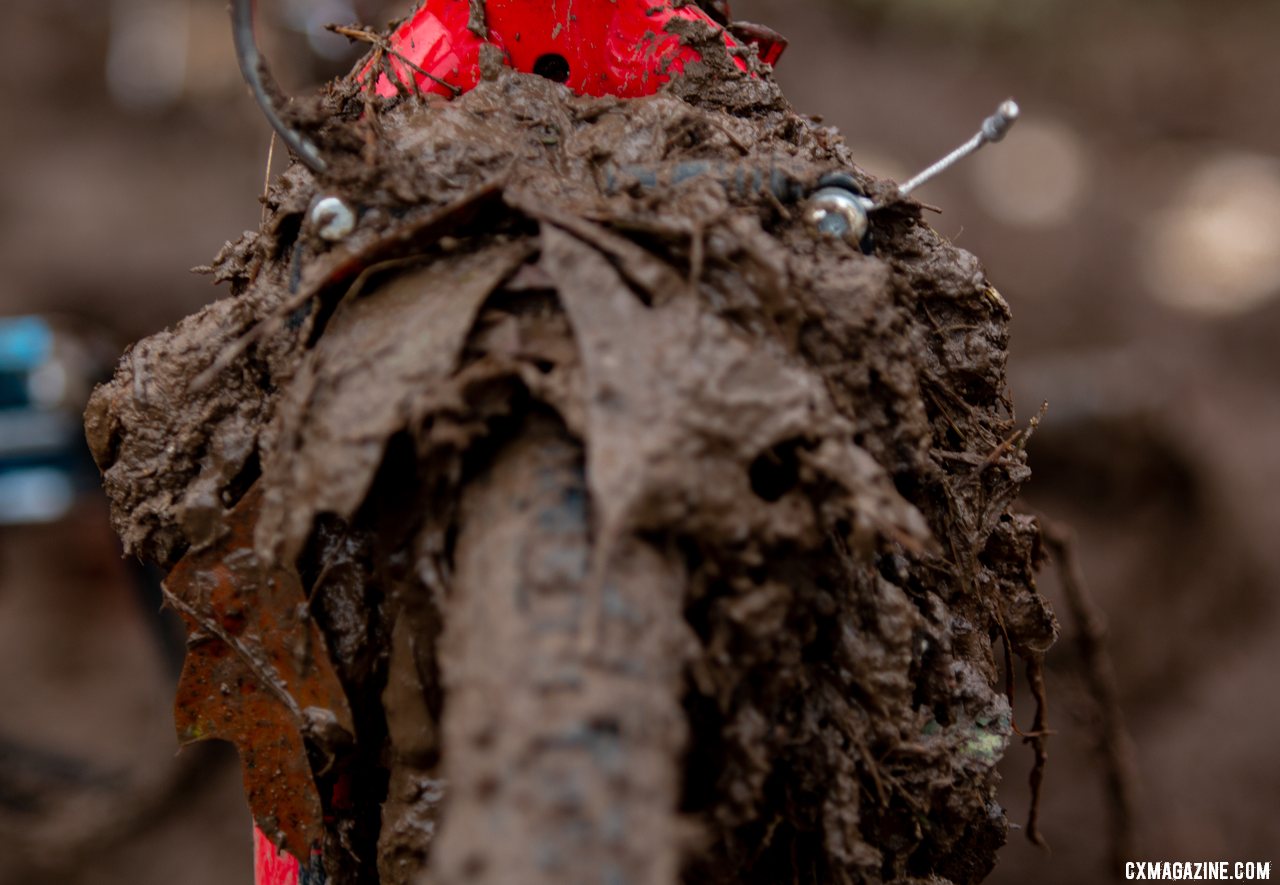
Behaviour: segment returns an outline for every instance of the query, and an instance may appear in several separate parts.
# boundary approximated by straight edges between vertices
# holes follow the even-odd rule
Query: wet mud
[[[575,97],[551,82],[494,69],[476,90],[449,103],[410,96],[382,106],[343,86],[293,112],[330,161],[324,182],[296,164],[271,188],[264,227],[229,245],[207,269],[231,294],[130,350],[87,410],[85,427],[128,550],[172,568],[166,592],[191,629],[178,713],[186,738],[229,737],[245,759],[245,784],[258,825],[335,882],[979,882],[990,870],[1010,824],[997,799],[996,764],[1017,739],[1008,696],[1016,656],[1035,674],[1058,629],[1033,580],[1041,555],[1039,526],[1011,506],[1029,471],[1004,378],[1010,311],[973,256],[939,238],[911,202],[876,213],[871,254],[808,230],[796,200],[830,170],[853,170],[870,195],[891,187],[862,175],[839,135],[794,113],[763,70],[740,76],[718,40],[690,31],[707,62],[655,97],[629,101]],[[321,238],[307,212],[318,195],[337,195],[359,210],[355,230],[338,244]]]

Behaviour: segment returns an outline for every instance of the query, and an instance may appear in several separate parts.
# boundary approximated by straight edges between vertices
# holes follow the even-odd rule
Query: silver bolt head
[[[828,187],[817,190],[805,204],[804,216],[809,225],[821,235],[841,239],[856,248],[860,246],[869,229],[869,220],[864,199],[842,188],[836,187]]]
[[[339,242],[351,234],[356,225],[356,216],[354,211],[345,201],[335,196],[320,197],[313,205],[309,217],[319,237],[330,242]]]

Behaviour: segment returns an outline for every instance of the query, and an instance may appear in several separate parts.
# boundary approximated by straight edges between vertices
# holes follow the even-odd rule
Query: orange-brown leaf
[[[209,547],[186,554],[165,581],[167,599],[185,620],[189,635],[189,648],[176,699],[175,720],[182,743],[211,739],[227,740],[236,746],[242,760],[245,790],[255,820],[266,833],[296,855],[306,857],[323,837],[323,807],[306,742],[323,757],[353,735],[351,711],[318,626],[309,616],[306,596],[295,569],[264,566],[253,550],[253,535],[262,497],[256,486],[235,506],[222,539]]]

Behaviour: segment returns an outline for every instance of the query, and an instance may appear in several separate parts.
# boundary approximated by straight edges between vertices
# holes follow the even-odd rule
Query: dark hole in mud
[[[388,682],[391,618],[406,616],[392,604],[393,587],[417,588],[410,559],[398,554],[421,524],[425,481],[412,438],[404,431],[387,439],[382,462],[371,485],[371,500],[348,522],[330,513],[321,515],[298,563],[298,571],[311,592],[313,615],[335,645],[338,670],[351,702],[356,741],[353,748],[342,748],[334,760],[312,754],[320,793],[329,802],[344,794],[342,809],[327,805],[326,810],[349,821],[343,843],[329,848],[326,865],[333,873],[331,881],[378,881],[377,862],[383,806],[391,799],[391,773],[385,754],[392,734],[382,699]],[[438,675],[430,664],[420,676],[429,715],[439,717],[443,702]]]
[[[895,553],[890,553],[879,556],[876,561],[878,571],[884,579],[897,586],[902,587],[907,587],[910,579],[910,563],[903,555]]]
[[[453,522],[445,529],[444,538],[444,548],[446,552],[446,558],[452,563],[454,551],[456,550],[459,533],[459,527],[457,523]]]
[[[800,444],[800,440],[789,440],[773,447],[756,458],[749,469],[750,482],[753,492],[764,501],[772,503],[779,500],[799,484],[799,460],[797,454]]]
[[[304,213],[289,213],[279,219],[276,228],[273,258],[279,259],[294,246],[298,239],[304,219]]]
[[[568,323],[556,292],[540,288],[527,288],[517,283],[512,287],[499,290],[486,301],[471,339],[463,355],[462,366],[470,366],[491,356],[491,351],[495,346],[500,350],[510,347],[510,343],[501,343],[503,336],[502,330],[518,326],[528,331],[518,336],[524,343],[519,345],[518,358],[531,364],[540,374],[549,375],[561,365],[553,352],[549,353],[522,337],[527,334],[540,341],[548,331]],[[490,333],[499,335],[497,343],[490,339]]]
[[[535,62],[532,72],[556,83],[564,83],[568,81],[571,71],[569,63],[565,57],[556,53],[547,53],[538,58]]]
[[[398,549],[400,539],[411,537],[421,520],[419,463],[413,439],[407,431],[400,431],[387,440],[381,465],[374,479],[368,503],[357,515],[355,524],[379,530],[386,526],[385,544],[392,549]]]
[[[256,447],[239,472],[223,490],[221,494],[223,505],[228,508],[234,507],[259,478],[262,472],[260,458]]]
[[[502,379],[497,381],[484,383],[468,391],[468,400],[473,404],[486,403],[477,410],[487,413],[484,438],[473,441],[463,457],[462,475],[467,482],[480,475],[491,465],[496,454],[518,435],[535,414],[555,422],[560,422],[559,416],[552,409],[535,407],[527,389],[520,383],[511,379]],[[452,562],[457,534],[456,527],[451,525],[447,533],[447,556]]]
[[[919,476],[910,472],[894,473],[892,478],[895,488],[903,498],[913,503],[918,503],[921,485]]]
[[[797,817],[767,814],[741,829],[742,842],[759,846],[751,868],[739,881],[753,885],[772,885],[783,881],[800,885],[818,885],[832,880],[822,849],[822,833],[815,821],[802,812]],[[764,806],[769,809],[788,809],[794,811],[817,806],[790,759],[779,760],[764,786]],[[686,876],[686,882],[693,883],[699,880]]]
[[[851,536],[853,528],[850,520],[842,517],[835,521],[834,526],[833,535],[840,538],[847,538]]]
[[[685,566],[686,574],[696,574],[702,566],[706,558],[701,548],[689,538],[679,538],[676,542]]]
[[[302,260],[303,254],[303,243],[299,241],[294,244],[288,264],[289,274],[288,278],[289,282],[289,294],[296,294],[300,288],[301,282],[303,264]]]
[[[821,618],[808,626],[813,635],[812,641],[805,646],[802,653],[802,660],[807,663],[822,664],[831,660],[835,653],[837,645],[840,640],[840,633],[843,628],[842,622],[835,618]]]
[[[482,316],[490,311],[497,311],[517,316],[528,316],[546,313],[558,313],[562,310],[556,291],[549,289],[513,288],[498,289],[485,303]]]
[[[105,450],[97,454],[99,469],[104,472],[116,464],[119,459],[123,438],[123,427],[117,424],[112,427],[106,443]]]
[[[333,316],[342,300],[342,294],[347,290],[342,288],[337,292],[322,293],[318,299],[312,299],[318,305],[315,309],[316,315],[308,338],[306,343],[308,348],[314,347],[322,335],[329,321]]]
[[[715,602],[722,594],[714,590],[710,590],[690,600],[685,609],[685,620],[700,640],[706,643],[710,639],[712,627],[712,615]]]
[[[564,313],[556,292],[550,290],[536,289],[503,289],[494,293],[485,303],[480,322],[481,326],[509,317],[521,319],[535,320]],[[482,356],[486,351],[482,341],[477,343],[474,339],[468,346],[468,357]]]
[[[309,595],[315,586],[335,548],[340,545],[340,540],[347,530],[345,523],[332,514],[321,514],[317,519],[314,527],[302,552],[296,562],[300,582]]]
[[[683,814],[695,814],[712,807],[717,799],[717,787],[723,764],[723,742],[718,739],[723,730],[724,723],[714,699],[690,689],[685,695],[683,704],[690,731],[698,735],[699,739],[690,743],[684,760],[680,810]]]

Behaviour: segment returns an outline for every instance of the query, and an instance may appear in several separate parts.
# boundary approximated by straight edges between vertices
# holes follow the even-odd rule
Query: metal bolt
[[[891,198],[877,202],[863,195],[856,179],[847,172],[836,172],[823,176],[805,205],[805,219],[818,233],[843,239],[858,248],[863,245],[869,229],[869,214],[907,197],[912,192],[987,144],[1002,141],[1020,115],[1019,105],[1011,99],[1000,104],[995,113],[985,119],[977,133],[968,141],[939,161],[897,188]]]
[[[341,199],[335,196],[328,196],[317,199],[310,212],[310,220],[318,235],[326,241],[335,242],[341,241],[351,234],[356,224],[356,215],[352,208]]]
[[[870,202],[842,187],[828,186],[815,191],[809,199],[805,208],[805,220],[822,234],[844,240],[856,248],[860,246],[869,228],[867,212]]]

